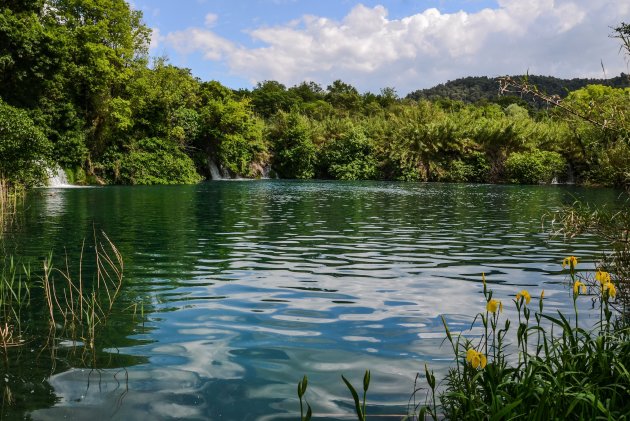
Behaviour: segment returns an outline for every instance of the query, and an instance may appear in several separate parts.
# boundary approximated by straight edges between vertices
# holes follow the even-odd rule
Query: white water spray
[[[59,188],[74,187],[70,184],[64,171],[61,167],[57,165],[56,167],[48,169],[48,178],[46,184],[47,187],[54,188]]]
[[[219,180],[223,179],[223,178],[219,169],[217,165],[213,159],[209,159],[208,162],[208,166],[210,171],[211,179],[214,180]]]

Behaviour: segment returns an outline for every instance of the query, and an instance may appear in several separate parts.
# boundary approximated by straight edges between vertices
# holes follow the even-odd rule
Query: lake
[[[15,404],[7,407],[6,390],[1,413],[7,417],[29,416],[37,420],[158,419],[251,420],[298,419],[297,382],[306,374],[310,380],[306,396],[317,419],[352,419],[353,401],[341,378],[342,373],[359,388],[365,369],[371,369],[372,380],[368,397],[368,419],[399,419],[407,410],[416,375],[427,362],[440,378],[453,360],[449,345],[443,343],[442,314],[454,331],[468,329],[476,312],[484,309],[481,276],[484,272],[497,298],[504,300],[507,316],[515,314],[509,302],[516,292],[526,287],[536,299],[543,288],[549,312],[573,308],[565,275],[561,270],[562,259],[569,254],[582,258],[580,267],[592,268],[603,246],[590,236],[566,244],[562,238],[550,238],[540,223],[545,212],[573,202],[577,198],[615,205],[619,191],[565,186],[519,186],[371,182],[263,181],[212,181],[192,186],[41,189],[30,191],[3,241],[5,254],[20,256],[36,274],[50,251],[57,267],[78,268],[83,240],[88,254],[96,232],[104,231],[121,252],[125,263],[125,278],[120,297],[95,350],[89,358],[66,339],[57,337],[50,344],[27,329],[25,344],[10,351],[3,378]],[[30,323],[45,319],[34,309]],[[580,305],[591,308],[586,298]],[[91,271],[87,258],[84,270]]]

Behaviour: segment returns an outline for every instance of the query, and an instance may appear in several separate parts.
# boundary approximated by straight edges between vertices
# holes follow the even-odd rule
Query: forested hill
[[[499,102],[499,85],[496,78],[484,77],[467,77],[454,80],[426,89],[417,90],[408,94],[406,98],[415,100],[426,99],[430,100],[449,99],[462,101],[466,103],[476,103],[481,100],[486,100],[492,102]],[[527,76],[529,83],[537,86],[540,91],[550,95],[558,95],[563,98],[567,96],[569,92],[583,88],[588,85],[603,85],[618,88],[630,87],[630,78],[624,72],[619,76],[608,79],[588,79],[584,78],[564,79],[548,76],[541,76],[531,75]],[[538,108],[542,105],[539,99],[531,98],[524,98],[531,106]],[[510,76],[515,80],[525,79],[526,75]]]

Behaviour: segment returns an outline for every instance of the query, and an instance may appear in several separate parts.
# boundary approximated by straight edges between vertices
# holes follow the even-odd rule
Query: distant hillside
[[[466,77],[447,82],[428,89],[417,90],[408,94],[406,98],[417,100],[421,99],[436,100],[445,98],[462,101],[466,103],[475,103],[481,100],[495,102],[499,100],[499,85],[496,78],[480,77]],[[551,95],[558,95],[564,98],[570,92],[591,84],[598,84],[616,87],[630,87],[630,76],[623,73],[619,76],[608,79],[588,79],[584,78],[564,79],[548,76],[542,76],[528,75],[529,83],[536,85],[541,91]],[[525,96],[524,100],[533,107],[539,108],[542,104],[534,98]],[[512,76],[516,81],[526,76]]]

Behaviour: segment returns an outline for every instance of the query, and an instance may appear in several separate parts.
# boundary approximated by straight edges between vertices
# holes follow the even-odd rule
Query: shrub
[[[46,171],[52,147],[51,143],[34,123],[25,111],[8,105],[0,100],[0,177],[5,179],[14,184],[19,184],[30,186],[43,183],[47,177]]]
[[[551,183],[556,178],[565,174],[567,165],[566,161],[561,155],[556,152],[542,151],[535,151],[531,152],[513,153],[506,159],[505,168],[507,179],[510,183],[530,184]]]
[[[487,157],[482,152],[473,152],[462,159],[452,160],[448,166],[447,171],[444,177],[444,181],[455,182],[472,182],[479,183],[486,182],[489,176],[490,168]]]
[[[306,118],[296,112],[286,113],[281,112],[276,115],[271,129],[269,135],[272,145],[274,153],[274,168],[282,178],[291,178],[306,179],[313,178],[315,173],[316,150]]]
[[[331,178],[342,180],[365,180],[374,179],[377,174],[377,163],[373,149],[373,145],[361,130],[356,128],[351,128],[350,130],[331,140],[323,146],[321,160],[325,170]]]
[[[199,182],[201,178],[196,172],[192,159],[171,142],[158,138],[147,138],[136,142],[128,153],[115,153],[106,167],[110,170],[112,181],[125,184],[190,184]]]

